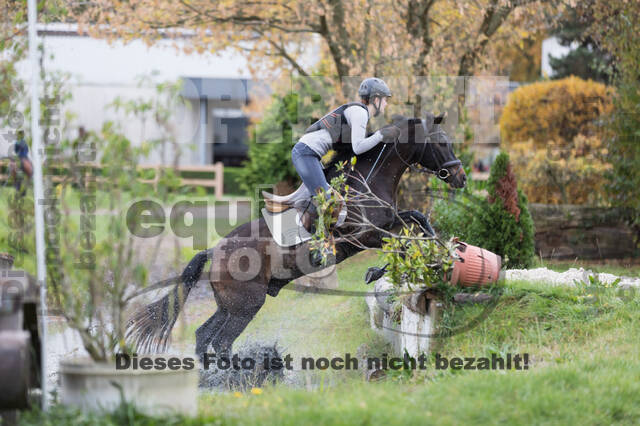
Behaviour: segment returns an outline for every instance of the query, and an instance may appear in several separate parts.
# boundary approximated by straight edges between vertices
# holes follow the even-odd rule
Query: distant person
[[[20,168],[30,179],[33,174],[33,165],[29,158],[29,148],[25,140],[24,130],[20,130],[17,132],[16,141],[14,147],[14,151],[20,163]],[[13,164],[11,168],[11,174],[15,184],[16,191],[19,191],[23,196],[27,190],[23,187],[21,191],[22,179],[18,176],[15,164]]]

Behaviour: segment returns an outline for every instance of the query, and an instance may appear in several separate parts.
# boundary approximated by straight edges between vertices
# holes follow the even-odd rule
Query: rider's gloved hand
[[[393,143],[397,140],[400,135],[400,129],[393,125],[388,125],[379,129],[379,132],[383,135],[382,143]]]

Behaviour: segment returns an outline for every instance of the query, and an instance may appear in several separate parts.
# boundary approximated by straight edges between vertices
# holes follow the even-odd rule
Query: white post
[[[201,95],[200,100],[200,123],[199,146],[200,164],[204,165],[208,164],[206,153],[207,153],[206,147],[207,145],[207,135],[208,113],[208,99],[204,96]]]
[[[46,347],[46,316],[47,312],[46,301],[46,272],[43,203],[44,199],[42,169],[42,156],[44,152],[42,147],[39,123],[40,118],[38,54],[37,47],[37,9],[35,0],[28,0],[28,34],[29,56],[31,67],[31,125],[34,174],[33,175],[34,190],[36,249],[37,276],[40,287],[41,349],[41,379],[42,401],[43,410],[47,410],[48,400],[47,390]]]

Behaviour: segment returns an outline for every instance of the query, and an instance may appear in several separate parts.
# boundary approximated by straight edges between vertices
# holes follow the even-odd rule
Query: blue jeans
[[[305,185],[312,195],[316,195],[318,190],[321,189],[328,191],[330,187],[324,175],[321,163],[321,157],[314,151],[304,143],[298,142],[294,146],[292,150],[292,160],[295,168]]]

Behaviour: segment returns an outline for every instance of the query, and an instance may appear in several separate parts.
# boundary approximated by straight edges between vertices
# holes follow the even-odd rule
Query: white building
[[[182,146],[180,164],[212,164],[215,150],[216,159],[237,164],[237,159],[242,158],[246,149],[248,120],[242,109],[254,96],[256,83],[251,81],[246,61],[242,56],[226,51],[216,53],[186,54],[179,49],[185,45],[186,40],[163,40],[149,47],[139,39],[126,44],[117,41],[111,44],[104,40],[78,35],[74,25],[64,24],[39,25],[38,34],[43,43],[45,55],[44,67],[47,72],[60,71],[71,76],[68,85],[73,99],[63,108],[75,115],[75,119],[67,124],[67,137],[75,137],[79,128],[96,131],[100,129],[105,121],[112,120],[121,123],[124,134],[134,143],[159,137],[162,133],[152,118],[144,120],[131,114],[119,113],[108,106],[118,97],[123,100],[152,99],[158,95],[152,82],[183,81],[182,107],[176,108],[172,121],[174,138]],[[157,152],[145,162],[172,164],[174,154],[170,152],[162,159]],[[17,65],[22,80],[29,81],[29,64],[25,61]],[[141,77],[146,77],[146,84],[140,85]],[[260,85],[260,93],[265,94],[264,86]]]
[[[541,77],[553,77],[554,72],[550,64],[550,57],[557,58],[561,58],[567,55],[571,51],[577,48],[579,43],[573,42],[571,46],[565,46],[561,45],[559,39],[556,37],[550,37],[542,41],[541,68]]]

